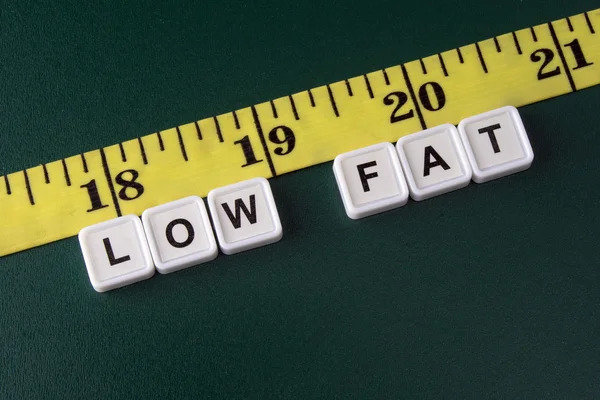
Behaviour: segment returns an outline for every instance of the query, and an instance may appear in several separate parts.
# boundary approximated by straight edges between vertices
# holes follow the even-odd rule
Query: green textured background
[[[0,398],[433,398],[600,398],[600,304],[599,207],[600,86],[520,109],[537,158],[529,171],[486,184],[470,186],[459,191],[356,222],[346,218],[329,163],[271,180],[285,232],[281,243],[233,256],[220,256],[214,262],[103,294],[93,291],[75,237],[0,259]],[[596,8],[597,1],[495,2],[461,1],[451,7],[443,2],[358,1],[310,2],[129,2],[91,5],[67,0],[43,1],[4,1],[0,5],[0,175],[330,82],[393,65],[506,32]]]

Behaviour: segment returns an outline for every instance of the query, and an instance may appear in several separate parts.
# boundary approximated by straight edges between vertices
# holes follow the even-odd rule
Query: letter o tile
[[[202,199],[197,196],[191,196],[145,210],[142,215],[142,220],[156,268],[162,274],[169,273],[213,260],[218,256],[218,249],[206,208]]]

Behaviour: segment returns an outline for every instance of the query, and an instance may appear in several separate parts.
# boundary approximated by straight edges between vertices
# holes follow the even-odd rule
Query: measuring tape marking
[[[548,23],[549,30],[553,40],[553,42],[558,53],[562,63],[565,70],[565,73],[569,82],[571,88],[574,93],[577,89],[576,86],[568,66],[563,52],[557,37],[555,31],[551,22]]]
[[[115,211],[118,217],[122,216],[119,201],[116,194],[115,190],[114,185],[104,149],[102,148],[99,149],[102,161],[103,171],[109,188]]]
[[[267,145],[261,125],[255,106],[251,106],[252,114],[254,121],[257,133],[260,139],[269,167],[272,177],[278,176],[277,174]]]
[[[82,227],[126,214],[140,214],[146,208],[193,194],[205,196],[210,189],[258,176],[272,177],[331,160],[338,154],[382,141],[395,141],[404,135],[444,123],[456,123],[465,117],[508,104],[520,106],[582,89],[600,83],[600,48],[594,25],[600,23],[600,9],[501,35],[401,64],[303,91],[237,110],[186,124],[3,176],[5,193],[0,193],[3,227],[0,231],[0,256],[77,234]]]
[[[408,73],[404,64],[399,67],[401,68],[404,80],[411,98],[415,109],[418,116],[421,127],[423,130],[428,128],[427,127],[419,103],[416,98],[414,90],[412,84],[408,75]],[[424,67],[424,63],[422,64],[424,73],[425,74],[427,73]]]

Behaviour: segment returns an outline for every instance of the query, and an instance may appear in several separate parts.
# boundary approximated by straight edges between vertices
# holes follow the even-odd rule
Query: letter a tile
[[[458,129],[473,171],[473,182],[482,183],[528,169],[531,165],[534,157],[530,142],[517,109],[511,106],[507,106],[471,117],[465,119],[460,122]]]
[[[269,183],[265,178],[255,178],[212,190],[208,195],[208,203],[220,248],[223,253],[229,255],[277,242],[282,238],[282,227]]]
[[[119,288],[152,277],[156,271],[140,219],[134,215],[128,215],[83,228],[80,232],[78,237],[90,280],[95,290],[101,292]]]
[[[391,143],[381,143],[338,155],[334,161],[333,166],[334,173],[346,213],[351,219],[358,219],[403,206],[407,203],[409,192],[395,149]]]
[[[405,136],[398,140],[396,145],[402,166],[406,176],[411,196],[415,201],[420,201],[458,189],[468,185],[472,176],[472,171],[455,126],[451,124],[445,124]]]

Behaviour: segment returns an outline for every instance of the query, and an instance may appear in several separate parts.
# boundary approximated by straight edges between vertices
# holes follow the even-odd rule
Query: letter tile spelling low
[[[282,227],[269,182],[264,178],[255,178],[212,190],[208,195],[208,203],[220,249],[225,254],[229,255],[277,242],[282,238]]]
[[[218,256],[218,249],[206,208],[202,199],[197,196],[191,196],[145,210],[142,215],[142,220],[152,255],[158,272],[164,274],[176,271],[213,260]]]
[[[97,292],[103,292],[121,287],[150,278],[154,275],[155,269],[152,258],[140,219],[134,215],[128,215],[83,228],[80,232],[78,237],[91,284]]]

